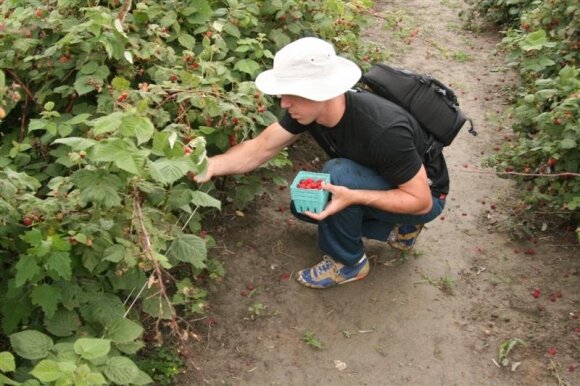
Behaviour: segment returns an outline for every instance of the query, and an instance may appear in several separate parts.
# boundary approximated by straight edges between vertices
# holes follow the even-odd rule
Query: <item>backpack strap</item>
[[[471,118],[468,118],[468,122],[470,123],[470,129],[469,127],[468,132],[474,136],[478,136],[476,135],[478,134],[474,127],[473,122]]]

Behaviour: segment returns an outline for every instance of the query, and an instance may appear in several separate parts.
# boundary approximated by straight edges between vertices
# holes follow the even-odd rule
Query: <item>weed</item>
[[[461,5],[458,2],[450,0],[441,0],[441,4],[451,9],[455,9],[460,8]]]
[[[453,290],[455,286],[455,280],[447,275],[447,274],[442,276],[436,280],[433,279],[423,274],[421,275],[425,282],[430,284],[437,288],[442,292],[447,295],[453,295]]]
[[[258,318],[262,314],[266,307],[263,304],[259,303],[255,303],[248,307],[248,315],[249,319],[254,320]]]
[[[409,259],[411,256],[415,258],[418,258],[424,255],[424,252],[413,249],[411,250],[403,250],[399,251],[398,258],[400,263],[406,263]]]
[[[499,348],[499,353],[498,360],[500,365],[504,367],[510,365],[511,361],[509,357],[511,352],[518,343],[524,345],[526,344],[518,338],[512,338],[502,342]]]
[[[460,62],[465,62],[472,61],[473,59],[470,55],[461,51],[453,52],[451,56],[453,60]]]
[[[549,369],[551,374],[556,378],[558,386],[566,386],[567,382],[562,379],[561,372],[561,363],[557,362],[552,359],[550,359],[550,364],[548,365],[548,369]]]
[[[184,361],[180,358],[178,353],[169,348],[159,347],[145,354],[143,358],[137,361],[138,367],[151,376],[157,385],[169,385],[174,384],[174,380],[175,376],[181,373],[185,368]]]
[[[454,32],[461,31],[464,29],[462,25],[458,23],[448,23],[447,25],[447,29],[450,31],[456,31]]]
[[[311,347],[318,349],[322,349],[322,344],[314,334],[315,333],[309,332],[311,331],[306,331],[304,334],[303,341],[308,345]]]
[[[375,346],[373,347],[376,352],[383,357],[386,357],[388,354],[387,350],[384,348],[379,346]]]

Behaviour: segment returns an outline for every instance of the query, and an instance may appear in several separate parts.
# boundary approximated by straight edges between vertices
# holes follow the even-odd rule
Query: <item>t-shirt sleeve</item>
[[[300,134],[306,131],[307,130],[307,126],[302,125],[292,118],[288,112],[286,111],[283,116],[279,119],[279,124],[286,130],[292,134]]]
[[[406,127],[395,126],[387,130],[380,133],[370,147],[369,152],[373,160],[375,160],[378,173],[386,179],[392,186],[398,186],[411,180],[419,171],[422,165],[422,161],[416,148],[410,128]],[[393,135],[396,131],[397,135]]]

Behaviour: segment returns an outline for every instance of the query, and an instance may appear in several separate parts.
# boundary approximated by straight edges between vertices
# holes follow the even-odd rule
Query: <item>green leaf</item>
[[[131,355],[135,354],[145,346],[144,342],[140,340],[137,340],[139,341],[135,341],[126,343],[119,343],[115,344],[115,347],[122,352],[122,353]]]
[[[153,379],[146,373],[143,371],[139,370],[139,374],[137,376],[133,381],[133,384],[139,386],[146,385],[152,383],[153,383]]]
[[[0,373],[0,385],[5,386],[3,385],[20,386],[39,386],[39,384],[32,385],[28,385],[27,382],[23,384],[12,380],[4,375]]]
[[[195,46],[195,38],[192,36],[186,33],[181,33],[178,38],[179,43],[184,47],[190,50],[193,50]]]
[[[71,177],[72,183],[81,190],[80,200],[84,207],[88,203],[95,203],[101,205],[106,208],[120,206],[122,201],[118,191],[123,185],[122,181],[117,176],[110,174],[105,170],[101,169],[95,170],[82,169],[74,173]]]
[[[99,323],[103,325],[107,325],[116,319],[123,317],[125,310],[123,304],[119,298],[113,294],[103,293],[92,293],[85,295],[90,299],[88,303],[81,306],[81,314],[84,319],[91,323]]]
[[[49,318],[53,316],[56,310],[61,297],[60,289],[54,286],[47,284],[43,284],[39,286],[34,288],[31,293],[31,300],[33,304],[40,306],[45,314]]]
[[[144,330],[142,326],[135,322],[125,318],[115,320],[106,327],[106,336],[110,339],[115,343],[126,343],[131,342],[135,340],[140,337]]]
[[[70,280],[72,276],[71,260],[69,252],[52,252],[46,262],[46,269],[50,271],[55,275],[60,277],[66,280]]]
[[[111,84],[115,90],[121,91],[130,89],[130,81],[122,77],[121,77],[116,76],[111,82]]]
[[[160,25],[164,27],[168,27],[177,22],[177,15],[175,11],[166,11],[160,21]]]
[[[80,73],[87,75],[88,75],[92,74],[96,72],[98,67],[99,67],[99,63],[95,61],[90,61],[82,66],[80,69]]]
[[[168,259],[165,255],[155,252],[153,252],[153,256],[159,263],[163,268],[168,269],[172,268],[172,266]]]
[[[231,23],[227,22],[229,23],[225,23],[224,27],[224,31],[230,35],[236,38],[240,38],[241,36],[241,34],[239,28],[235,25]]]
[[[172,242],[169,252],[169,256],[174,258],[180,261],[190,263],[195,267],[201,269],[206,268],[205,262],[207,258],[207,252],[206,245],[203,239],[195,235],[189,234],[183,234]]]
[[[565,138],[561,140],[560,143],[561,148],[566,149],[572,149],[576,148],[576,142],[574,139],[570,138]]]
[[[117,130],[120,126],[122,122],[122,118],[124,117],[124,113],[120,112],[116,112],[102,117],[86,123],[94,127],[93,131],[95,135],[100,135],[113,132]]]
[[[207,0],[196,0],[195,3],[190,3],[195,5],[195,12],[187,16],[187,21],[192,24],[206,24],[210,19],[213,13],[213,9],[209,4]]]
[[[107,377],[116,384],[120,385],[124,385],[132,383],[139,377],[140,371],[133,361],[128,358],[120,356],[116,356],[109,359],[107,362],[103,372]]]
[[[76,312],[68,310],[63,308],[59,308],[51,318],[45,318],[45,326],[48,332],[56,336],[60,337],[64,337],[71,336],[79,328],[80,324],[80,320]]]
[[[85,150],[93,146],[97,141],[91,139],[76,137],[70,137],[68,138],[64,138],[56,139],[53,143],[59,143],[64,144],[70,146],[73,151]]]
[[[157,294],[154,293],[149,296],[145,297],[142,306],[144,312],[155,318],[159,318],[167,320],[171,319],[173,316],[173,308],[169,302]]]
[[[40,268],[36,260],[35,256],[29,255],[23,255],[18,261],[15,266],[16,271],[15,280],[15,286],[19,287],[28,281],[31,281],[34,277],[40,273]]]
[[[58,363],[52,360],[47,360],[47,359],[39,362],[33,369],[30,373],[42,382],[45,383],[53,382],[60,378],[64,374],[60,371]]]
[[[32,229],[24,234],[24,235],[20,237],[23,240],[27,242],[30,246],[35,247],[40,246],[44,241],[44,239],[42,233],[39,229]]]
[[[90,83],[94,78],[91,76],[81,75],[81,73],[78,73],[74,84],[74,88],[78,95],[81,96],[91,92],[95,91],[95,87],[94,85]]]
[[[47,121],[40,119],[31,119],[28,126],[28,132],[36,131],[37,130],[41,130],[45,128],[47,123]]]
[[[541,49],[546,42],[547,44],[547,33],[543,30],[538,30],[527,35],[522,43],[521,47],[526,51],[537,50]]]
[[[240,71],[248,74],[253,77],[261,68],[259,64],[253,60],[249,59],[242,59],[235,64],[234,68]]]
[[[191,204],[202,207],[211,207],[221,209],[221,202],[208,194],[204,192],[198,190],[191,192]]]
[[[45,358],[49,353],[53,346],[53,342],[50,337],[40,332],[33,330],[28,330],[9,335],[11,345],[16,354],[25,359],[34,360]]]
[[[133,114],[130,115],[125,115],[121,122],[120,130],[120,134],[124,136],[137,138],[138,145],[147,142],[154,135],[155,129],[152,123],[148,118]]]
[[[135,149],[134,145],[120,139],[113,139],[100,142],[93,147],[92,149],[91,160],[99,162],[113,162],[118,168],[139,176],[143,167],[149,151]]]
[[[9,352],[0,352],[0,371],[5,372],[14,372],[16,368],[14,356]]]
[[[86,384],[89,385],[104,385],[108,383],[104,376],[101,373],[97,372],[90,372],[86,377]]]
[[[73,118],[65,122],[64,123],[68,125],[77,125],[86,121],[90,116],[91,115],[87,113],[83,113],[73,117]]]
[[[189,170],[192,170],[195,166],[191,160],[186,157],[172,159],[162,158],[150,163],[149,170],[151,177],[156,181],[165,184],[170,184],[185,176]]]
[[[125,257],[126,248],[122,245],[118,244],[116,244],[109,247],[104,251],[104,256],[103,258],[104,260],[116,263],[121,262]]]
[[[95,359],[100,358],[108,354],[111,348],[111,344],[110,340],[106,339],[90,338],[79,338],[74,344],[74,349],[75,353],[81,356],[81,357],[90,361]]]

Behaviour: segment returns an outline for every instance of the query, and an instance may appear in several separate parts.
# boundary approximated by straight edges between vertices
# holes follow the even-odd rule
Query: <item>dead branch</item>
[[[128,13],[131,8],[132,4],[132,0],[126,0],[122,7],[121,8],[118,13],[117,18],[123,24]]]
[[[14,79],[16,83],[20,85],[24,90],[29,99],[36,104],[36,101],[33,94],[27,86],[22,82],[18,76],[13,70],[9,69],[5,69],[6,72]]]
[[[466,169],[458,170],[459,171],[469,173],[473,173],[491,175],[513,175],[527,177],[554,177],[558,178],[563,177],[580,177],[580,173],[567,172],[547,174],[537,173],[508,172],[491,171],[477,170],[464,170]]]
[[[163,313],[163,302],[165,302],[169,308],[171,313],[171,319],[170,324],[173,331],[181,338],[182,334],[177,321],[177,314],[169,297],[167,289],[164,280],[164,271],[160,265],[158,260],[154,257],[152,245],[145,223],[140,203],[140,194],[136,190],[133,195],[133,217],[137,222],[138,227],[137,231],[139,234],[144,254],[153,266],[153,272],[149,281],[150,285],[156,285],[158,289],[159,303],[159,316],[155,324],[156,328],[156,337],[160,339],[161,335],[159,327]]]

